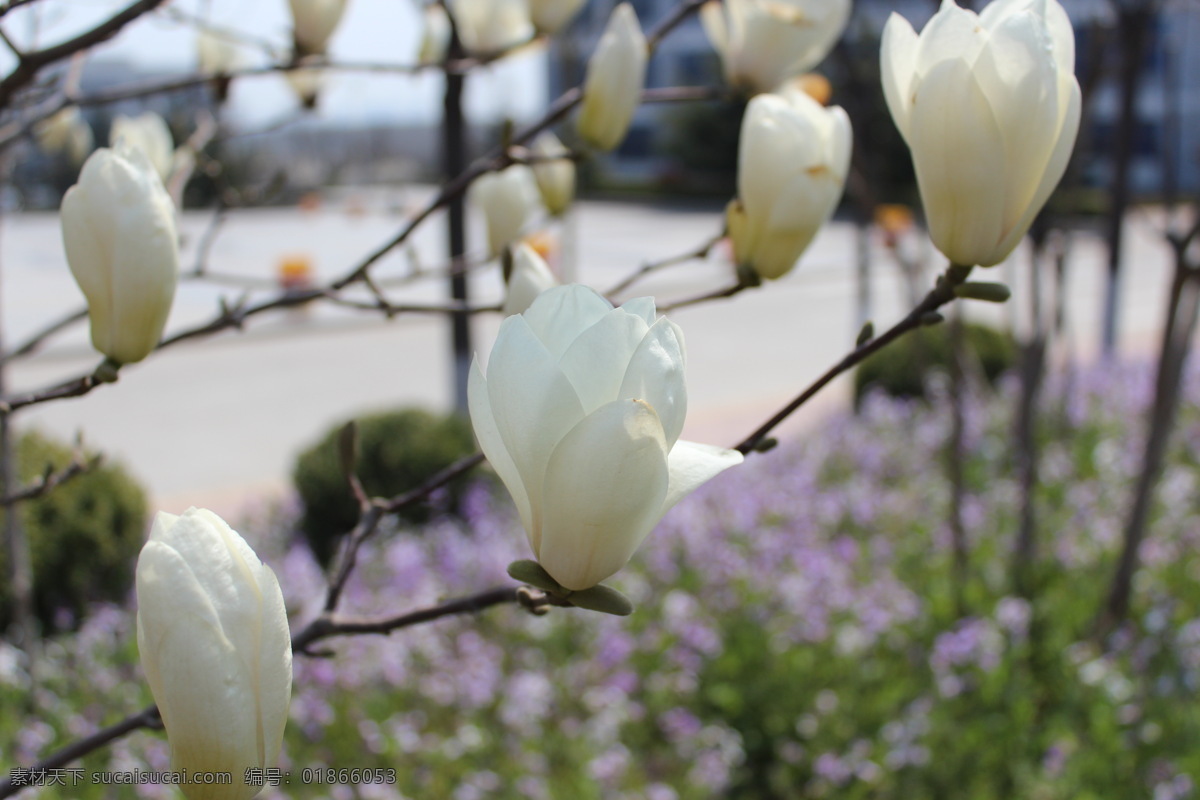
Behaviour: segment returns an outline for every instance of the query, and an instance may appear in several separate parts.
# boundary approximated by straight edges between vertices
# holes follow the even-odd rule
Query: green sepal
[[[984,282],[967,282],[954,287],[954,292],[957,297],[978,300],[995,303],[1005,303],[1011,296],[1010,288],[1003,284]]]
[[[509,576],[516,580],[533,586],[549,593],[559,596],[565,596],[571,593],[552,578],[540,564],[532,560],[524,559],[511,562],[506,569]]]
[[[115,383],[118,379],[119,375],[119,371],[122,365],[110,358],[107,358],[95,368],[93,375],[94,380],[101,383]]]
[[[857,348],[861,347],[875,338],[873,322],[867,321],[861,329],[856,339],[855,347]]]
[[[752,266],[747,264],[739,264],[736,271],[739,284],[746,287],[757,287],[762,285],[762,278]]]
[[[577,607],[618,616],[627,616],[632,613],[634,606],[628,597],[613,588],[599,584],[590,588],[578,591],[571,592],[567,598],[568,602]]]

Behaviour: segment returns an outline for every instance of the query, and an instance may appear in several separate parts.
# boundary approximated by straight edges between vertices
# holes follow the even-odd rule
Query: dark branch
[[[927,324],[928,316],[944,305],[955,299],[954,288],[965,280],[970,269],[952,266],[938,280],[936,285],[910,313],[882,335],[861,345],[828,370],[770,419],[733,448],[744,454],[754,450],[772,430],[803,405],[835,378],[906,333]]]
[[[69,40],[41,50],[25,53],[19,60],[15,69],[0,82],[0,108],[6,107],[15,92],[27,85],[33,80],[41,69],[109,39],[131,22],[161,4],[165,0],[138,0],[125,9],[92,29]]]

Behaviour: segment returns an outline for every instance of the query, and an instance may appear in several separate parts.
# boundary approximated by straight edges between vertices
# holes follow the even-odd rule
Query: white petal
[[[558,361],[558,365],[574,387],[582,404],[584,413],[588,415],[601,406],[617,398],[626,370],[650,327],[641,317],[619,309],[615,309],[579,335]]]
[[[528,326],[555,359],[559,358],[582,332],[597,322],[612,310],[612,305],[596,292],[585,286],[574,284],[553,288],[543,292],[524,314]]]
[[[910,140],[918,182],[932,239],[939,250],[955,263],[974,265],[989,260],[1001,239],[1006,171],[1002,137],[987,100],[968,65],[959,60],[944,61],[930,73],[918,88],[911,121]]]
[[[660,518],[668,486],[667,450],[658,416],[646,403],[622,400],[605,405],[581,421],[562,441],[552,455],[546,477],[543,537],[538,554],[541,565],[564,587],[575,590],[589,588],[622,568]]]
[[[729,467],[742,463],[744,457],[737,451],[683,440],[679,440],[671,450],[668,459],[670,478],[668,493],[664,501],[663,514],[701,485]]]
[[[468,381],[468,404],[470,416],[476,437],[485,456],[512,496],[525,529],[536,552],[536,543],[533,539],[532,517],[528,493],[514,462],[508,453],[492,413],[486,380],[476,358],[472,363]]]
[[[996,264],[1003,260],[1018,244],[1060,181],[1068,165],[1079,129],[1081,112],[1081,96],[1080,89],[1073,75],[1063,74],[1060,78],[1059,98],[1063,106],[1063,121],[1054,150],[1043,171],[1039,184],[1024,213],[997,247],[994,257]]]
[[[915,64],[915,71],[918,81],[926,78],[934,68],[948,60],[961,60],[971,66],[987,39],[987,33],[976,14],[958,7],[953,0],[944,0],[941,8],[921,32]]]
[[[519,473],[529,499],[531,515],[529,528],[532,540],[537,541],[541,527],[542,487],[550,454],[561,439],[584,415],[580,401],[570,382],[556,364],[556,360],[533,333],[524,316],[518,315],[507,318],[502,324],[487,367],[486,380],[491,411],[504,445]]]
[[[653,325],[656,319],[656,310],[654,297],[643,297],[633,298],[627,301],[619,307],[629,313],[638,315],[646,322],[647,326]]]
[[[512,274],[509,279],[505,301],[501,313],[505,316],[521,313],[528,309],[542,292],[557,285],[558,281],[540,255],[526,244],[523,243],[514,248]]]
[[[585,78],[581,108],[576,124],[577,131],[586,142],[602,150],[613,150],[625,136],[638,106],[645,83],[648,57],[648,45],[632,6],[626,1],[615,8],[608,24],[589,61]]]
[[[649,403],[660,418],[668,448],[673,445],[682,431],[687,408],[687,395],[685,379],[685,352],[682,331],[664,316],[656,322],[638,345],[621,380],[617,396],[622,399],[638,399]]]
[[[724,8],[720,0],[711,0],[701,7],[699,15],[705,33],[715,51],[724,58],[728,50],[728,33]]]
[[[1041,22],[1030,13],[1020,13],[1007,18],[995,29],[976,61],[974,73],[989,103],[1003,137],[1005,164],[1005,206],[1003,229],[1009,231],[1030,204],[1054,147],[1060,125],[1060,111],[1057,96],[1057,69],[1051,53],[1050,37]]]
[[[893,11],[882,33],[880,62],[881,80],[885,98],[892,117],[902,136],[908,140],[909,117],[912,100],[910,93],[916,70],[916,60],[918,49],[918,37],[911,24],[903,17]]]
[[[239,779],[248,767],[259,767],[256,706],[251,688],[251,678],[223,630],[216,608],[187,561],[173,547],[151,540],[139,556],[137,576],[139,651],[146,676],[163,718],[172,749],[172,765],[190,770],[232,771]]]

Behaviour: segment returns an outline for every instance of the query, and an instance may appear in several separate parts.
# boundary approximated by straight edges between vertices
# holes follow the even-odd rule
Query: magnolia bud
[[[82,164],[94,147],[94,136],[91,128],[77,106],[68,106],[42,122],[36,129],[36,137],[39,147],[47,153],[64,153],[76,167]]]
[[[531,19],[538,33],[546,35],[552,35],[556,33],[571,21],[583,6],[585,0],[528,0]]]
[[[892,13],[882,36],[881,69],[884,92],[892,117],[911,150],[932,242],[955,264],[991,266],[1000,262],[1015,248],[1065,172],[1080,123],[1081,95],[1074,73],[1074,34],[1066,13],[1056,0],[995,0],[978,15],[946,0],[919,36],[904,18]]]
[[[535,140],[531,149],[533,154],[537,159],[532,166],[533,172],[542,201],[552,215],[559,216],[569,208],[575,194],[575,164],[570,158],[567,150],[553,133],[545,131]]]
[[[311,67],[300,67],[286,71],[284,75],[290,87],[304,109],[315,109],[324,83],[324,75],[322,70]]]
[[[578,284],[547,289],[523,314],[508,317],[502,323],[485,372],[475,360],[468,383],[469,411],[481,448],[514,499],[532,549],[544,569],[556,582],[572,592],[590,588],[621,569],[668,509],[700,485],[742,459],[740,452],[680,441],[687,405],[682,331],[666,318],[657,319],[652,298],[637,298],[615,309],[599,294]]]
[[[648,57],[648,45],[632,7],[627,1],[615,9],[589,61],[583,91],[582,108],[576,122],[578,134],[586,141],[600,150],[613,150],[624,139],[640,101],[645,82]]]
[[[117,363],[139,362],[157,346],[170,311],[177,281],[179,260],[174,209],[169,195],[142,152],[123,142],[115,150],[99,149],[85,162],[78,183],[66,192],[61,207],[62,236],[70,269],[88,302],[93,347]]]
[[[784,80],[808,70],[825,58],[845,29],[851,10],[851,0],[724,0],[724,4],[714,0],[701,7],[701,20],[711,42],[721,57],[728,82],[756,93],[776,90]]]
[[[538,202],[536,185],[530,168],[523,165],[514,165],[499,172],[483,175],[472,184],[469,194],[471,201],[483,211],[486,225],[489,256],[496,256],[509,244],[519,237],[524,227],[537,209]]]
[[[196,42],[197,63],[199,71],[207,75],[222,75],[234,72],[242,65],[242,55],[237,45],[227,37],[203,28],[198,34]]]
[[[419,64],[440,64],[445,60],[451,37],[451,23],[444,7],[438,3],[424,6],[423,13],[423,29],[417,59]]]
[[[753,269],[761,278],[776,279],[790,271],[821,227],[829,219],[840,200],[850,161],[852,134],[849,119],[840,107],[825,108],[802,91],[791,91],[783,95],[763,94],[750,101],[743,121],[739,144],[738,200],[730,204],[726,215],[737,264]]]
[[[179,787],[190,800],[247,800],[260,792],[263,786],[245,783],[246,770],[271,768],[279,756],[288,712],[292,679],[290,634],[282,593],[273,571],[261,562],[249,545],[214,512],[192,508],[179,517],[160,511],[138,560],[136,574],[138,647],[142,666],[163,721],[171,749],[172,770],[190,775],[206,771],[232,775],[232,784],[218,785],[185,782]]]
[[[289,0],[293,21],[293,34],[296,57],[324,54],[328,44],[344,13],[347,0]]]
[[[533,38],[534,30],[526,0],[453,0],[448,8],[456,23],[460,40],[467,51],[480,54],[498,54],[523,44]]]
[[[507,296],[502,308],[502,315],[507,316],[523,313],[542,292],[560,284],[542,257],[530,246],[522,243],[515,247],[513,253],[512,271],[507,280]]]
[[[212,84],[217,103],[222,103],[227,99],[230,82],[229,76],[241,67],[243,61],[241,52],[235,43],[225,36],[206,29],[200,29],[196,42],[198,69],[203,74],[216,76]]]
[[[119,115],[113,120],[109,134],[109,147],[116,147],[123,139],[132,147],[141,151],[146,157],[161,180],[165,182],[170,174],[174,150],[173,138],[165,120],[156,113],[148,111],[134,117]]]

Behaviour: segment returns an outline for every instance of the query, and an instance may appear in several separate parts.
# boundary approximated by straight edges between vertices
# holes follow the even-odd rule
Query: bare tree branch
[[[951,266],[938,280],[935,286],[909,314],[883,334],[861,345],[828,370],[771,418],[733,448],[744,454],[751,452],[763,442],[771,431],[814,396],[835,378],[903,335],[932,321],[940,321],[940,317],[931,319],[929,315],[956,298],[955,288],[965,280],[971,268]]]
[[[65,467],[57,471],[49,470],[33,482],[0,499],[0,507],[7,508],[22,502],[42,496],[73,478],[86,472],[95,467],[101,460],[99,456],[88,459],[80,452],[76,452],[71,462]]]
[[[105,41],[115,35],[129,23],[161,4],[164,0],[138,0],[122,11],[92,29],[62,43],[43,49],[23,54],[14,70],[0,82],[0,109],[8,105],[14,93],[30,83],[42,68]]]

